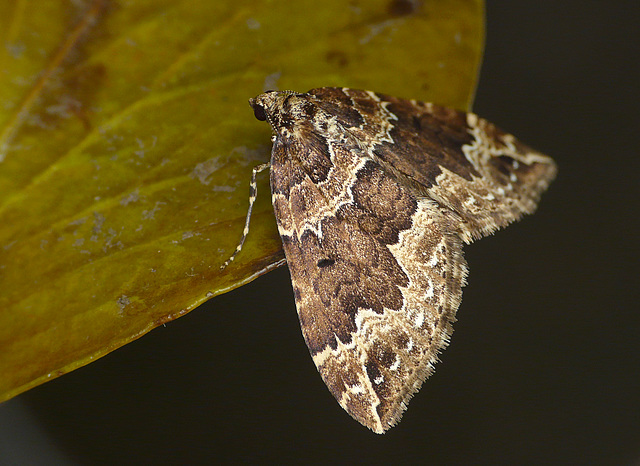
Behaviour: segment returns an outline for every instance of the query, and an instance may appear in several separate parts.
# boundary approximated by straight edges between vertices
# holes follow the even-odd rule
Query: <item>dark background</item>
[[[471,272],[450,348],[445,351],[435,373],[413,400],[402,422],[383,437],[369,432],[344,413],[321,382],[301,337],[286,267],[235,291],[209,301],[205,306],[88,366],[24,394],[0,406],[0,464],[214,463],[219,462],[274,463],[339,463],[354,462],[414,464],[640,464],[640,328],[638,316],[638,158],[640,60],[637,1],[487,1],[487,47],[474,110],[557,160],[560,175],[542,201],[539,213],[465,249]]]

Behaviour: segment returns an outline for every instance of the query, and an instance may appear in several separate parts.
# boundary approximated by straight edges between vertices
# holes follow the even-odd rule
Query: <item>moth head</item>
[[[267,121],[272,127],[277,134],[289,134],[293,132],[296,124],[308,121],[310,108],[315,106],[310,101],[311,96],[290,91],[268,91],[249,100],[249,104],[253,109],[255,117],[261,121]]]

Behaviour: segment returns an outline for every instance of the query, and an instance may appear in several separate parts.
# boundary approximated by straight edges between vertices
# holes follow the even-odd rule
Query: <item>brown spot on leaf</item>
[[[420,1],[419,3],[417,0],[392,0],[389,4],[387,9],[390,15],[395,16],[406,16],[412,14],[418,10]]]
[[[325,57],[326,61],[335,66],[342,68],[346,67],[349,63],[349,59],[346,53],[338,50],[331,50],[326,53]]]

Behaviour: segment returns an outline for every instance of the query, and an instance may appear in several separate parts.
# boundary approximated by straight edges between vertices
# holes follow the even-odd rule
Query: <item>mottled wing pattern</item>
[[[530,148],[489,122],[471,113],[466,113],[429,103],[403,99],[361,90],[329,88],[309,90],[309,94],[316,96],[320,107],[336,114],[358,113],[361,124],[346,128],[362,142],[365,151],[378,161],[389,173],[458,214],[462,221],[459,232],[464,241],[469,242],[491,233],[518,219],[524,214],[533,212],[541,195],[556,175],[556,167],[552,159]]]
[[[318,179],[304,160],[315,159],[314,148],[299,153],[303,158],[292,157],[285,143],[275,145],[272,160],[273,203],[290,271],[302,331],[315,363],[325,382],[342,407],[363,424],[380,434],[398,421],[408,400],[431,371],[438,351],[448,341],[466,270],[462,259],[460,238],[448,232],[448,221],[433,202],[425,199],[419,200],[408,190],[386,175],[374,161],[353,156],[349,146],[335,142],[327,142],[332,156],[330,178]]]
[[[536,206],[520,200],[519,211],[499,205],[507,197],[517,197],[502,185],[504,170],[468,160],[466,144],[473,148],[473,130],[464,126],[467,115],[436,107],[447,116],[433,117],[435,107],[348,89],[321,88],[302,94],[290,92],[267,92],[250,101],[258,118],[268,120],[275,132],[271,163],[272,201],[290,272],[302,331],[316,366],[333,395],[348,413],[375,432],[382,433],[398,421],[412,396],[432,371],[439,351],[447,345],[466,278],[466,264],[462,256],[462,243],[503,225]],[[457,199],[455,181],[465,181],[464,196],[494,196],[495,206],[474,219],[467,201]],[[533,178],[532,169],[519,169],[510,161],[507,177],[514,171],[519,180]],[[528,195],[536,200],[535,187],[544,183],[531,179]],[[421,123],[411,123],[421,137],[409,134],[409,122],[415,116]],[[486,170],[499,181],[484,180]],[[498,197],[497,187],[502,187],[505,198]],[[390,105],[399,106],[394,114]],[[540,162],[528,159],[531,166]]]

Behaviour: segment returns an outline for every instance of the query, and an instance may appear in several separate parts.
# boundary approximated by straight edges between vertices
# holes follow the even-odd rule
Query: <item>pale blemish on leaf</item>
[[[151,220],[155,219],[155,216],[158,211],[160,211],[162,205],[166,205],[166,202],[158,201],[156,201],[152,209],[142,211],[142,219],[147,220]]]
[[[128,296],[124,295],[121,295],[117,300],[117,304],[120,311],[120,314],[123,314],[126,307],[131,304],[131,302]]]
[[[218,170],[219,170],[222,165],[218,157],[214,157],[209,159],[204,162],[197,164],[191,173],[190,176],[195,179],[197,179],[203,184],[208,186],[211,181],[210,176]]]
[[[263,92],[271,90],[280,90],[278,86],[278,81],[283,73],[279,71],[268,74],[266,77],[265,76],[262,88]]]
[[[136,189],[120,199],[120,205],[125,206],[126,206],[131,203],[136,202],[140,200],[139,190],[137,187]]]

